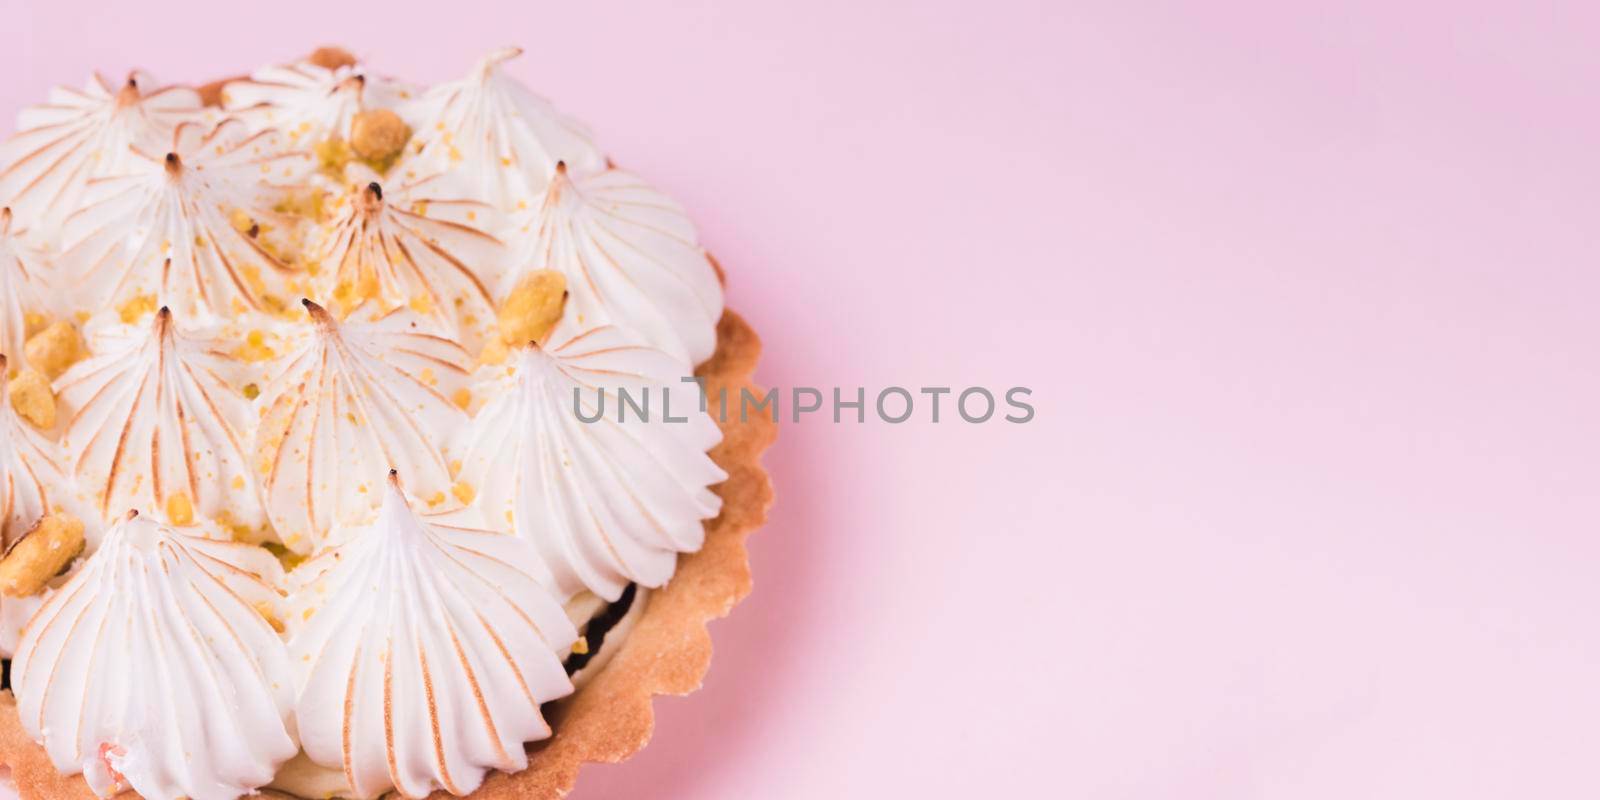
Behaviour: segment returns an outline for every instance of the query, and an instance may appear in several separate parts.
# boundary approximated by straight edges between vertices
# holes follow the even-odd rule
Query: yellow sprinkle
[[[572,653],[578,655],[588,654],[590,650],[587,640],[585,636],[579,636],[570,649]]]
[[[256,383],[251,383],[244,386],[242,390],[243,396],[248,399],[254,399],[259,396],[260,390]]]
[[[192,524],[194,520],[192,505],[187,493],[179,492],[169,496],[166,502],[166,512],[169,522],[178,526],[184,526]]]
[[[53,380],[84,355],[82,339],[74,326],[66,322],[56,322],[26,341],[25,348],[26,362]]]
[[[435,507],[444,502],[447,496],[442,492],[437,492],[427,500],[428,506]]]
[[[437,378],[431,368],[424,367],[419,374],[419,379],[426,385],[431,387],[436,386],[438,382]]]
[[[278,619],[272,606],[265,602],[258,602],[254,607],[276,632],[281,633],[285,632],[285,627],[282,621]]]
[[[462,504],[470,504],[475,496],[475,489],[469,484],[458,482],[452,486],[452,493]]]
[[[242,476],[235,476],[231,482],[231,487],[235,490],[241,490],[245,488],[245,482]]]
[[[487,365],[497,365],[505,362],[508,355],[508,349],[505,343],[499,338],[491,338],[486,343],[479,357],[479,363]]]
[[[457,390],[452,397],[453,402],[461,409],[466,410],[470,405],[473,399],[471,391],[464,387]]]
[[[258,329],[253,329],[246,333],[245,342],[233,350],[232,354],[239,359],[251,362],[259,362],[269,360],[277,356],[275,352],[268,344],[265,333]]]
[[[144,316],[156,310],[156,296],[149,294],[140,294],[126,301],[117,307],[120,318],[124,324],[131,324],[136,322]]]

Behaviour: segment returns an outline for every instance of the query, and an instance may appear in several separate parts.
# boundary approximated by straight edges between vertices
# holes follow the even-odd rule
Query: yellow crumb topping
[[[36,370],[24,369],[11,381],[9,389],[10,400],[15,411],[32,425],[42,430],[51,430],[56,424],[56,402],[49,380]]]
[[[268,343],[264,331],[257,329],[253,329],[247,332],[244,342],[231,352],[235,357],[248,362],[257,362],[266,361],[276,357],[276,353]]]
[[[589,654],[590,650],[589,645],[585,636],[579,636],[572,646],[570,651],[574,654],[579,655]]]
[[[128,300],[117,306],[117,310],[122,323],[133,324],[146,315],[152,313],[156,310],[156,296],[149,294],[140,294]]]
[[[27,340],[25,347],[26,362],[52,380],[85,355],[82,339],[76,327],[66,321],[57,321]]]
[[[519,346],[541,340],[560,319],[566,298],[566,280],[563,273],[553,270],[537,270],[522,276],[497,313],[497,325],[503,342],[510,346]]]
[[[350,147],[355,153],[375,168],[384,167],[380,172],[384,171],[402,151],[411,134],[410,129],[396,113],[388,109],[372,109],[357,113],[351,120]]]

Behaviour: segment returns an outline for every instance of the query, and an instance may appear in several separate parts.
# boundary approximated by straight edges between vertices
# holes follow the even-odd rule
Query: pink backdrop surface
[[[593,127],[615,158],[683,199],[730,274],[730,298],[768,342],[760,376],[769,386],[1031,386],[1038,417],[1028,425],[959,423],[788,424],[767,460],[779,487],[772,523],[751,542],[757,590],[732,618],[714,625],[718,653],[703,691],[659,702],[656,741],[629,764],[588,768],[576,797],[727,798],[921,797],[1264,798],[1568,797],[1600,795],[1600,579],[1600,352],[1600,17],[1592,4],[1376,3],[1294,12],[1277,3],[1109,4],[1029,3],[395,3],[363,9],[350,2],[76,4],[0,0],[0,113],[42,97],[48,85],[140,65],[173,80],[218,76],[339,41],[385,70],[431,81],[462,73],[482,50],[512,42],[530,50],[513,70]]]

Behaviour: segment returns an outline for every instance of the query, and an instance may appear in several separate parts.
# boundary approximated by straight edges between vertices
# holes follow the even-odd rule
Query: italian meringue
[[[305,147],[331,138],[348,139],[353,118],[368,107],[390,108],[411,97],[414,91],[393,80],[371,75],[360,64],[342,65],[332,69],[307,61],[299,61],[291,64],[265,67],[252,74],[249,79],[229,82],[222,92],[223,107],[258,131],[272,129],[282,132],[292,146]]]
[[[606,168],[606,158],[584,126],[560,114],[551,103],[504,73],[501,65],[523,53],[519,47],[499,49],[485,56],[466,78],[431,88],[415,101],[398,109],[416,133],[418,160],[430,167],[429,172],[448,170],[472,195],[506,212],[531,208],[543,194],[559,163],[586,174]]]
[[[131,515],[108,530],[97,551],[69,581],[45,601],[23,634],[11,670],[23,729],[42,743],[56,768],[66,775],[82,772],[95,794],[106,798],[129,787],[144,797],[229,800],[265,784],[297,749],[290,716],[294,693],[287,650],[270,620],[281,618],[282,595],[275,584],[275,561],[258,547],[188,536],[145,517]]]
[[[620,329],[608,326],[575,333],[558,326],[555,345],[520,349],[512,372],[495,376],[479,392],[493,398],[476,414],[456,448],[462,462],[461,479],[478,490],[474,508],[486,526],[510,531],[532,543],[550,570],[563,599],[586,589],[614,601],[630,581],[657,588],[672,575],[678,553],[697,550],[704,541],[702,521],[717,515],[722,502],[708,487],[728,477],[706,454],[721,438],[721,432],[700,406],[695,384],[685,384],[682,363],[662,351],[638,344]],[[645,405],[644,415],[623,406],[622,395]]]
[[[119,342],[103,336],[100,354],[73,366],[57,382],[58,396],[70,414],[61,442],[68,464],[95,496],[100,517],[108,521],[130,508],[182,525],[191,523],[193,513],[253,529],[263,526],[264,516],[246,449],[254,415],[247,400],[224,377],[236,361],[223,342],[181,330],[170,310],[163,306],[146,325],[126,326]]]
[[[415,514],[391,473],[377,520],[367,527],[340,532],[338,543],[299,567],[292,575],[290,655],[300,670],[302,687],[296,706],[304,751],[317,764],[342,767],[353,797],[370,798],[392,787],[405,797],[420,798],[439,788],[460,796],[478,787],[488,769],[519,770],[527,765],[524,743],[550,735],[539,706],[573,690],[560,662],[578,635],[541,579],[542,571],[527,542],[504,534],[439,525]]]
[[[495,310],[492,289],[506,266],[507,256],[502,242],[473,225],[493,220],[494,209],[478,202],[430,196],[427,183],[399,184],[389,191],[375,181],[354,189],[339,205],[312,258],[319,271],[315,284],[321,296],[331,298],[343,314],[365,303],[380,314],[399,307],[409,307],[430,321],[430,330],[474,349],[481,343],[483,328],[493,322]]]
[[[575,320],[584,326],[619,325],[636,330],[647,342],[695,365],[710,357],[716,344],[716,324],[723,308],[723,292],[716,270],[699,244],[696,230],[680,205],[631,174],[614,168],[588,175],[576,173],[559,163],[537,211],[530,251],[519,261],[532,267],[559,270],[567,276]]]
[[[425,90],[376,74],[337,48],[203,90],[160,88],[146,75],[53,93],[48,104],[22,113],[22,132],[0,149],[0,238],[0,547],[34,531],[3,565],[9,595],[0,599],[0,656],[10,653],[20,723],[62,774],[80,774],[95,794],[222,800],[263,791],[356,797],[473,792],[490,771],[527,768],[527,744],[553,734],[540,709],[606,669],[651,594],[672,578],[680,555],[698,549],[722,502],[710,488],[727,477],[708,455],[722,438],[687,376],[714,351],[724,298],[719,274],[682,207],[635,175],[613,168],[588,132],[506,72],[517,47],[490,52],[467,77]]]
[[[41,231],[58,226],[68,212],[79,207],[90,180],[122,174],[136,165],[134,153],[164,147],[179,124],[200,118],[203,109],[197,92],[183,87],[160,87],[150,75],[134,71],[119,86],[96,73],[81,90],[62,86],[52,90],[48,103],[26,109],[18,116],[18,133],[0,146],[0,198],[7,198],[22,227]]]
[[[272,130],[250,135],[243,124],[229,118],[213,127],[190,121],[177,126],[167,150],[135,150],[127,174],[96,182],[86,194],[86,204],[62,225],[67,245],[59,260],[72,280],[72,307],[93,311],[145,295],[189,318],[202,314],[229,316],[282,303],[286,268],[263,237],[267,225],[289,225],[273,209],[284,193],[281,187],[302,177],[311,164],[308,154],[281,149]]]
[[[471,360],[457,344],[440,336],[417,332],[418,320],[408,309],[390,313],[375,321],[351,320],[341,323],[320,306],[306,299],[310,329],[260,398],[261,418],[254,447],[270,520],[282,542],[297,553],[310,553],[322,544],[334,524],[358,525],[368,521],[377,504],[384,476],[391,468],[404,470],[415,492],[439,505],[454,496],[452,473],[442,451],[445,436],[459,427],[466,417],[451,395],[464,388],[468,376],[461,365]]]

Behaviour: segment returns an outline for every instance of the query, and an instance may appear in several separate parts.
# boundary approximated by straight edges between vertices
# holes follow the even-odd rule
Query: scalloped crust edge
[[[713,489],[724,499],[720,515],[706,523],[706,542],[700,551],[680,556],[676,573],[666,586],[651,592],[648,604],[620,649],[602,671],[576,693],[544,708],[555,735],[529,746],[529,768],[518,773],[492,772],[469,797],[473,800],[554,800],[571,792],[584,762],[616,763],[627,759],[648,743],[654,727],[653,699],[657,695],[686,695],[700,688],[714,649],[707,623],[726,616],[752,589],[745,537],[763,525],[775,495],[760,455],[776,440],[777,423],[765,415],[745,419],[718,420],[725,438],[710,454],[730,477]],[[83,800],[94,797],[80,775],[63,776],[54,769],[42,747],[33,742],[22,729],[11,691],[0,692],[0,765],[7,766],[23,800]],[[695,372],[704,379],[707,396],[716,399],[725,388],[734,409],[744,388],[761,396],[751,380],[762,348],[758,335],[742,317],[728,309],[719,322],[717,352]],[[263,790],[262,796],[293,799],[293,795]],[[430,800],[445,800],[452,795],[437,791]]]

